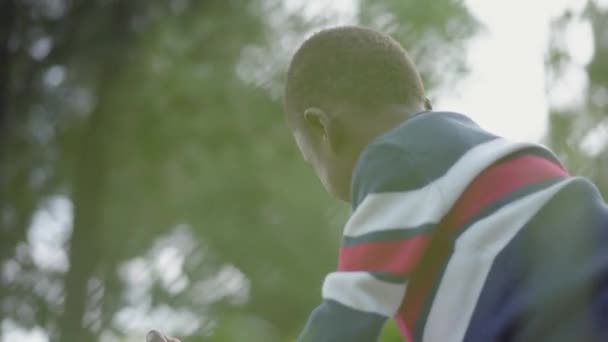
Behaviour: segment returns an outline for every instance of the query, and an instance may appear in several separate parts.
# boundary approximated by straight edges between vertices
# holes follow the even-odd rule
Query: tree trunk
[[[9,40],[13,27],[16,7],[15,6],[15,0],[5,0],[0,2],[0,137],[4,137],[6,129],[9,93],[9,81],[10,61]]]
[[[112,90],[121,66],[125,64],[126,48],[129,36],[128,23],[130,18],[132,2],[121,1],[114,3],[107,20],[114,21],[112,28],[108,30],[105,43],[108,54],[98,69],[99,77],[97,91],[98,103],[89,120],[87,127],[83,132],[81,148],[75,176],[73,192],[74,214],[73,232],[70,240],[69,259],[70,266],[64,285],[65,297],[64,310],[59,323],[59,342],[93,341],[95,338],[93,333],[83,320],[87,311],[89,282],[98,270],[104,249],[102,236],[104,227],[103,209],[106,203],[105,185],[110,167],[107,162],[108,150],[106,142],[112,129],[114,113],[106,105],[111,102]]]

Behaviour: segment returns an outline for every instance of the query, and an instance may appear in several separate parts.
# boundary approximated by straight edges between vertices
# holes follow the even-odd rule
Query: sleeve
[[[415,217],[423,205],[420,201],[429,196],[425,181],[416,175],[415,171],[417,167],[399,146],[385,144],[368,146],[360,157],[353,175],[352,194],[353,214],[346,225],[340,250],[337,271],[329,274],[324,281],[322,291],[323,303],[312,312],[298,342],[345,341],[376,341],[386,320],[397,313],[405,294],[407,277],[421,256],[427,243],[429,224],[417,224],[421,219]]]

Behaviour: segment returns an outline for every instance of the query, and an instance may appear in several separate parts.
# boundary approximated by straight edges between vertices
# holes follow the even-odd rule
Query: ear
[[[431,101],[427,98],[425,96],[425,100],[424,105],[426,110],[430,110],[434,109],[432,107]]]
[[[320,134],[327,138],[329,129],[330,121],[329,115],[321,109],[316,107],[312,107],[304,110],[304,120],[311,130],[317,134]]]
[[[336,153],[340,143],[340,128],[338,123],[328,112],[316,107],[312,107],[305,110],[304,115],[305,122],[306,122],[310,129],[321,137],[323,142],[328,145],[329,149]]]

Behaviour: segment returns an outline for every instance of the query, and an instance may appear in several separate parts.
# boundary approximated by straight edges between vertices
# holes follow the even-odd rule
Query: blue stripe
[[[498,138],[498,136],[485,131],[469,118],[461,114],[449,112],[429,112],[410,119],[394,130],[382,136],[377,140],[379,144],[396,145],[407,151],[416,151],[416,159],[422,164],[416,163],[414,167],[423,169],[427,183],[417,185],[422,187],[444,175],[457,161],[472,148],[476,146]]]
[[[464,340],[475,341],[512,340],[524,341],[606,341],[608,336],[608,250],[608,210],[597,191],[585,181],[577,180],[556,195],[522,230],[496,258],[479,299]]]
[[[312,313],[304,329],[302,334],[298,337],[297,342],[329,342],[342,341],[363,342],[376,341],[387,318],[377,314],[359,311],[343,305],[338,302],[326,299]]]
[[[383,241],[387,241],[404,240],[412,238],[412,237],[424,234],[429,234],[432,230],[435,224],[426,224],[419,227],[411,228],[406,228],[388,229],[380,231],[368,233],[363,235],[354,237],[344,236],[342,246],[351,246],[365,243]]]
[[[405,275],[399,275],[387,272],[368,272],[377,279],[380,280],[390,283],[397,284],[402,284],[406,282],[408,280],[409,276]]]

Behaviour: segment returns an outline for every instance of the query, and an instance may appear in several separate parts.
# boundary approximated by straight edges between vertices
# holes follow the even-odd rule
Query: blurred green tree
[[[321,10],[311,14],[308,1],[290,9],[278,0],[146,1],[95,0],[89,1],[4,1],[2,29],[0,59],[9,60],[7,72],[0,71],[0,109],[2,113],[0,228],[0,308],[3,318],[25,328],[41,326],[53,340],[71,341],[143,339],[143,332],[153,325],[190,340],[232,341],[242,339],[241,328],[266,340],[283,340],[296,335],[310,310],[318,303],[322,276],[334,267],[341,227],[348,215],[348,207],[330,200],[299,156],[282,121],[280,98],[286,63],[300,40],[315,29],[341,23],[361,23],[390,32],[419,59],[431,91],[465,72],[464,44],[478,26],[461,1],[445,0],[433,2],[385,0],[355,2],[350,16]],[[36,245],[45,226],[37,219],[45,212],[68,217],[63,238],[54,247],[66,260],[51,267],[40,261]],[[398,340],[395,328],[389,325],[384,340]],[[58,203],[69,203],[63,211],[54,209]]]
[[[589,0],[581,11],[569,10],[552,23],[551,38],[546,60],[548,73],[547,84],[551,101],[551,110],[547,142],[564,161],[573,173],[583,175],[592,179],[605,196],[608,192],[608,110],[608,65],[606,61],[608,56],[608,33],[606,25],[608,18],[608,8],[601,6],[599,1]],[[588,32],[592,37],[592,57],[587,61],[574,55],[580,50],[572,48],[572,31],[577,29],[581,33],[580,27],[589,28]]]

